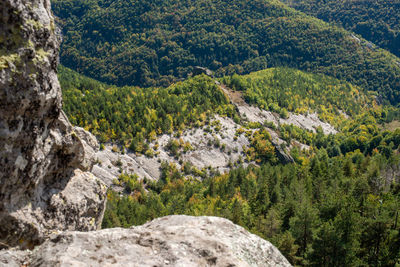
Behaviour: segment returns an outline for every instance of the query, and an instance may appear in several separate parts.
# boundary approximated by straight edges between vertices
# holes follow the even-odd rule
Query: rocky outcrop
[[[31,267],[39,266],[150,266],[290,266],[290,264],[272,244],[248,232],[244,229],[225,219],[213,217],[169,216],[154,220],[141,226],[124,229],[116,228],[87,233],[77,232],[66,232],[51,238],[31,253],[21,254],[21,252],[12,251],[0,253],[0,263],[15,264],[15,266],[26,264]]]
[[[202,75],[202,74],[206,75],[210,77],[213,77],[212,71],[206,68],[198,66],[196,66],[193,68],[192,75],[190,76],[194,77],[192,76]]]
[[[59,41],[55,33],[55,26],[51,13],[49,0],[1,0],[0,5],[0,154],[0,241],[5,246],[32,247],[44,241],[46,237],[55,231],[68,230],[96,230],[102,219],[105,199],[105,186],[89,172],[93,164],[91,157],[98,146],[95,138],[81,129],[72,127],[61,109],[61,90],[56,75]]]

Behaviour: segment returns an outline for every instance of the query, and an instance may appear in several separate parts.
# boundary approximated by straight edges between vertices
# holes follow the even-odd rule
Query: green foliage
[[[128,194],[132,192],[136,192],[142,194],[144,193],[143,189],[143,185],[142,181],[139,181],[137,175],[131,175],[121,174],[118,180],[120,184],[124,184],[125,185],[125,189]]]
[[[59,77],[64,97],[64,109],[72,123],[85,128],[98,136],[101,142],[112,141],[127,144],[134,151],[143,153],[147,151],[146,140],[151,141],[159,134],[181,131],[197,123],[204,124],[208,117],[215,113],[232,117],[235,112],[233,106],[229,104],[228,100],[212,79],[205,76],[197,76],[188,80],[172,85],[167,88],[151,88],[143,89],[135,87],[121,87],[109,86],[78,74],[60,65],[59,72]],[[191,149],[188,145],[185,149]]]
[[[319,149],[323,148],[327,150],[328,155],[332,157],[344,154],[356,152],[371,156],[377,152],[389,158],[393,155],[393,151],[399,149],[400,141],[400,128],[395,129],[394,131],[382,130],[378,128],[378,121],[385,120],[387,112],[393,108],[391,107],[373,106],[372,108],[368,108],[352,119],[343,120],[338,127],[340,131],[334,135],[324,135],[321,128],[316,129],[316,133],[302,129],[293,125],[280,125],[278,129],[281,138],[289,143],[295,144],[292,141],[297,141],[310,146],[315,149]],[[295,159],[301,160],[296,149],[291,152]]]
[[[345,118],[341,115],[341,111],[352,116],[359,113],[369,104],[371,104],[371,97],[366,95],[363,90],[348,83],[327,76],[307,73],[297,70],[286,68],[272,68],[241,76],[237,75],[227,76],[222,79],[223,83],[235,90],[243,91],[246,102],[257,105],[261,108],[275,112],[281,115],[281,117],[287,117],[287,111],[303,114],[317,112],[320,118],[337,126]]]
[[[171,138],[168,142],[166,146],[166,148],[170,153],[171,155],[176,156],[180,153],[186,153],[191,150],[193,150],[193,148],[190,143],[191,142],[184,142],[183,139],[175,139]]]
[[[400,0],[373,0],[349,1],[325,0],[321,1],[317,0],[282,0],[286,3],[295,8],[312,16],[314,16],[327,22],[332,22],[336,24],[340,24],[348,30],[353,31],[383,48],[387,49],[399,57],[400,55]]]
[[[233,1],[223,0],[209,1],[205,0],[193,1],[186,0],[172,1],[160,1],[92,0],[83,2],[79,0],[54,0],[53,7],[55,14],[59,17],[63,30],[64,42],[61,53],[61,61],[67,66],[99,80],[119,85],[136,85],[143,86],[168,85],[181,78],[186,78],[194,66],[199,65],[207,67],[215,71],[217,75],[229,75],[235,73],[246,73],[271,67],[286,66],[311,72],[327,74],[342,80],[346,80],[365,89],[377,91],[393,104],[400,102],[399,84],[400,80],[400,65],[396,62],[400,60],[384,50],[371,49],[358,43],[349,32],[298,12],[275,0]]]
[[[262,162],[266,162],[275,163],[278,161],[276,156],[275,153],[275,148],[271,142],[271,137],[269,133],[264,129],[260,130],[258,130],[254,132],[250,138],[250,143],[251,147],[248,149],[247,153],[249,157],[250,160],[254,160],[259,163]]]
[[[396,166],[399,160],[398,156],[387,159],[378,153],[373,156],[351,153],[345,156],[329,157],[323,149],[312,156],[311,160],[298,164],[279,165],[273,166],[265,164],[260,167],[250,166],[246,168],[240,167],[227,174],[212,177],[206,177],[202,180],[184,178],[174,164],[163,163],[163,177],[157,182],[138,183],[137,179],[124,176],[120,179],[129,182],[133,179],[134,183],[129,194],[121,197],[110,190],[103,227],[121,226],[126,227],[143,223],[156,217],[172,214],[205,215],[219,216],[227,218],[264,238],[271,240],[292,263],[298,265],[327,266],[392,266],[399,262],[398,245],[400,226],[398,222],[398,208],[400,204],[399,178],[385,171]],[[377,162],[376,172],[363,166],[370,166],[372,162]],[[377,180],[381,182],[380,189],[376,191]]]
[[[261,123],[247,123],[247,129],[239,128],[236,135],[244,134],[249,137],[250,147],[246,152],[247,158],[261,164],[261,166],[240,167],[222,175],[205,169],[199,170],[186,161],[180,169],[174,163],[162,162],[160,181],[140,180],[138,176],[123,174],[113,183],[124,186],[124,195],[109,191],[103,227],[127,227],[141,224],[154,218],[171,214],[210,215],[224,217],[273,242],[293,264],[319,266],[392,266],[400,263],[399,247],[400,225],[397,221],[400,202],[400,184],[397,176],[399,161],[400,130],[389,131],[385,129],[385,124],[399,118],[399,110],[389,106],[379,106],[357,87],[322,75],[309,74],[286,68],[274,68],[244,76],[235,75],[223,77],[223,82],[237,90],[242,90],[247,101],[283,115],[288,111],[303,113],[316,111],[321,118],[331,122],[340,130],[339,134],[326,136],[319,127],[314,134],[292,125],[279,125],[276,129],[280,137],[291,143],[295,139],[310,146],[310,151],[301,151],[296,147],[291,151],[295,164],[282,165],[277,161],[275,148],[271,142],[271,136]],[[65,102],[64,108],[73,123],[84,127],[98,136],[101,142],[119,141],[133,150],[153,157],[153,151],[149,148],[148,141],[154,140],[157,134],[179,132],[189,127],[209,125],[209,132],[216,131],[222,127],[215,122],[209,122],[213,112],[233,118],[237,115],[233,106],[211,78],[204,76],[199,76],[174,84],[167,88],[152,88],[120,87],[110,86],[80,75],[61,66],[59,74]],[[192,149],[191,145],[179,139],[171,139],[167,147],[174,156]],[[340,110],[353,116],[346,120]],[[221,146],[217,138],[211,145]]]
[[[59,76],[64,96],[64,108],[72,123],[85,128],[98,136],[101,142],[119,142],[136,152],[145,154],[149,157],[153,157],[155,152],[149,148],[148,142],[153,141],[159,134],[176,132],[177,134],[189,127],[198,127],[208,124],[213,112],[233,118],[237,115],[233,105],[229,104],[228,100],[212,79],[205,76],[198,76],[165,88],[152,88],[144,89],[133,87],[120,87],[110,86],[80,75],[60,65]],[[284,68],[273,68],[243,76],[236,75],[223,77],[222,81],[233,88],[242,90],[247,101],[281,114],[285,110],[302,113],[317,112],[320,118],[333,124],[341,132],[335,135],[325,136],[320,128],[315,134],[292,125],[281,125],[277,128],[279,136],[292,145],[295,140],[313,147],[325,148],[330,156],[336,156],[340,154],[359,150],[366,155],[372,155],[376,150],[390,158],[393,149],[397,149],[400,142],[399,131],[388,132],[380,129],[379,124],[385,125],[399,118],[399,109],[389,106],[379,106],[366,95],[350,84],[322,75],[309,74],[296,70]],[[250,140],[251,146],[247,151],[247,159],[259,162],[277,162],[274,148],[271,142],[269,134],[264,131],[262,124],[249,122],[246,127],[256,130],[253,132],[239,127],[236,134],[245,133]],[[173,156],[193,150],[192,146],[179,139],[172,139],[167,147]],[[204,129],[218,132],[221,126],[214,122]],[[353,117],[346,120],[342,110]],[[217,139],[209,145],[221,146]],[[271,124],[264,124],[271,128]],[[300,163],[301,158],[296,157]]]

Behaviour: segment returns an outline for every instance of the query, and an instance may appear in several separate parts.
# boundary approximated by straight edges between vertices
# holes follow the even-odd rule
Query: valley
[[[400,3],[386,0],[335,1],[295,0],[197,0],[147,0],[43,0],[21,1],[3,0],[0,4],[0,222],[0,266],[383,266],[400,265],[400,69],[399,47]]]
[[[172,214],[209,215],[227,218],[273,243],[294,265],[308,265],[295,256],[309,251],[307,246],[297,245],[296,241],[306,238],[315,251],[306,259],[318,263],[320,253],[327,253],[317,242],[326,242],[324,232],[318,227],[328,227],[328,222],[334,219],[336,223],[348,222],[357,236],[349,237],[352,242],[368,236],[366,230],[375,225],[378,206],[374,205],[385,197],[385,213],[381,213],[380,220],[386,220],[388,228],[396,212],[397,194],[400,133],[396,127],[392,133],[378,126],[395,124],[398,112],[395,107],[378,105],[373,92],[365,92],[358,87],[329,77],[283,68],[274,68],[241,76],[235,75],[215,79],[203,75],[192,77],[166,88],[150,88],[146,101],[150,101],[153,110],[145,110],[143,116],[148,119],[137,121],[140,139],[115,139],[100,127],[96,128],[90,123],[91,112],[81,113],[83,109],[71,109],[70,103],[83,103],[77,105],[91,111],[91,98],[96,99],[96,104],[101,105],[104,91],[109,107],[119,106],[121,110],[136,112],[143,106],[134,104],[142,89],[134,87],[110,87],[65,69],[60,71],[61,83],[65,85],[65,107],[71,119],[86,115],[79,120],[86,129],[96,129],[98,137],[106,141],[95,155],[96,163],[92,172],[110,187],[103,227],[139,225],[158,217]],[[162,117],[150,114],[163,114],[162,102],[151,102],[158,98],[158,94],[174,99],[189,99],[198,93],[196,105],[189,107],[195,110],[204,105],[196,120],[183,123],[165,116],[170,125],[164,132],[155,125],[164,125]],[[115,121],[115,114],[98,113],[107,121]],[[361,253],[362,244],[353,251],[340,247],[344,253]],[[178,108],[171,113],[171,118],[178,118],[183,111]],[[310,233],[296,232],[297,227],[313,228]],[[172,106],[183,108],[187,113],[190,108],[178,102]],[[359,205],[367,205],[364,214],[357,213]],[[125,91],[128,101],[115,96]],[[312,221],[304,221],[304,216],[312,216]],[[120,124],[119,129],[130,129],[124,124]],[[123,130],[115,135],[127,136]],[[397,242],[395,237],[386,242]],[[350,257],[344,261],[357,260]],[[334,257],[335,262],[344,262]],[[397,251],[395,247],[387,253]],[[152,135],[153,130],[160,134]]]

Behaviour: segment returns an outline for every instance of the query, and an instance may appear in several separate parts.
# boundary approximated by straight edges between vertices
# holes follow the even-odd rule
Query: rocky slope
[[[14,251],[0,252],[0,263],[10,266],[20,266],[24,264],[31,266],[109,266],[113,265],[122,266],[252,266],[291,266],[275,247],[268,242],[248,232],[241,227],[236,225],[225,219],[213,217],[169,216],[161,218],[140,226],[127,229],[108,229],[90,233],[74,232],[66,232],[50,239],[32,252],[20,252]]]
[[[207,169],[209,172],[211,168],[222,173],[230,170],[230,165],[235,163],[241,158],[245,157],[243,148],[247,149],[250,144],[248,139],[243,134],[236,137],[235,132],[242,127],[229,118],[216,116],[212,121],[213,126],[205,126],[184,131],[179,138],[165,134],[159,137],[149,145],[154,151],[154,156],[137,155],[129,151],[123,154],[114,150],[112,145],[107,145],[104,150],[97,152],[95,156],[97,160],[96,164],[93,168],[93,173],[108,185],[111,185],[114,179],[118,178],[121,172],[129,174],[136,174],[141,178],[146,178],[156,180],[160,178],[161,173],[160,169],[162,161],[173,162],[180,169],[184,163],[188,162],[198,170]],[[181,148],[177,156],[172,154],[167,147],[170,140],[174,140],[190,145],[190,149],[185,152]]]
[[[91,157],[97,148],[97,142],[94,137],[81,129],[73,128],[61,109],[61,92],[56,73],[59,43],[50,9],[50,2],[46,0],[23,1],[19,0],[5,0],[0,2],[0,141],[0,242],[5,246],[31,247],[44,241],[50,233],[60,230],[95,230],[101,222],[104,208],[106,187],[90,173],[93,162]]]
[[[136,154],[130,151],[121,152],[113,145],[106,145],[104,150],[96,152],[96,162],[92,172],[110,187],[121,173],[135,174],[142,178],[146,178],[156,180],[160,178],[161,173],[160,169],[162,161],[173,162],[180,169],[186,162],[199,170],[208,171],[212,170],[222,173],[227,172],[234,166],[240,162],[246,167],[249,163],[255,164],[255,162],[242,163],[246,156],[245,150],[249,149],[250,143],[245,134],[238,134],[238,130],[244,127],[229,118],[216,115],[211,121],[210,125],[186,130],[177,138],[172,134],[164,134],[148,145],[154,151],[154,155],[149,156]],[[239,93],[224,86],[220,87],[235,106],[244,122],[259,122],[262,126],[265,122],[272,123],[276,128],[280,125],[294,125],[302,129],[315,133],[319,126],[325,134],[336,134],[337,130],[328,123],[321,121],[316,113],[304,115],[289,112],[287,119],[281,118],[278,114],[247,104]],[[275,146],[277,155],[282,162],[292,162],[293,160],[288,152],[294,147],[280,138],[277,130],[265,127],[271,136],[271,141]],[[168,148],[168,142],[175,139],[184,144],[190,144],[191,149],[184,152],[180,151],[179,155],[171,154]],[[309,149],[309,146],[296,141],[296,145],[301,149]],[[286,153],[280,146],[286,147]]]

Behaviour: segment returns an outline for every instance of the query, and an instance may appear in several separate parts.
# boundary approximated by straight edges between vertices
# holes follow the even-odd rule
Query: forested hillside
[[[288,111],[303,114],[317,112],[321,118],[335,125],[339,125],[335,120],[340,119],[339,112],[344,112],[348,115],[352,116],[360,113],[361,110],[372,103],[372,95],[367,96],[361,88],[354,86],[348,82],[344,82],[328,76],[315,74],[306,73],[298,70],[287,68],[271,68],[242,76],[235,74],[231,76],[226,76],[221,79],[222,83],[235,90],[242,91],[245,99],[250,104],[258,105],[262,109],[268,110],[279,113],[283,117],[287,116]]]
[[[282,0],[287,4],[296,9],[323,20],[329,22],[341,25],[346,29],[354,32],[360,35],[364,38],[387,50],[400,57],[400,0],[363,0],[355,1],[347,0],[343,1],[331,0]]]
[[[397,106],[400,101],[400,59],[386,50],[376,47],[371,41],[399,56],[399,1],[376,1],[284,0],[298,11],[277,0],[232,1],[224,0],[137,1],[133,0],[53,0],[53,7],[63,31],[64,42],[61,52],[61,62],[67,67],[59,66],[59,76],[64,98],[64,109],[73,124],[83,127],[97,136],[104,152],[97,164],[104,169],[116,169],[108,183],[119,191],[109,191],[103,227],[139,225],[154,218],[171,214],[210,215],[225,217],[273,243],[295,266],[395,266],[400,264],[400,224],[399,220],[400,192],[400,110]],[[236,159],[223,162],[221,170],[206,164],[196,168],[203,152],[213,161],[217,150],[219,156],[235,154]],[[204,66],[214,71],[215,79],[204,75],[189,77],[194,66]],[[134,165],[160,167],[159,176],[145,176],[148,170],[132,169]],[[227,150],[226,142],[241,142],[238,147]],[[318,123],[308,128],[303,126],[314,118]]]
[[[240,166],[226,174],[202,172],[201,179],[195,175],[190,164],[183,164],[180,169],[174,163],[162,162],[160,181],[154,181],[133,175],[122,174],[115,183],[124,187],[123,195],[110,190],[108,197],[108,205],[103,222],[103,227],[109,227],[138,225],[157,217],[172,214],[211,215],[225,217],[274,243],[292,264],[303,266],[344,266],[367,265],[392,266],[400,261],[399,247],[400,227],[398,220],[398,207],[400,203],[399,174],[399,158],[400,130],[386,131],[384,125],[400,117],[398,109],[388,106],[378,106],[373,95],[364,94],[359,87],[327,76],[307,73],[287,68],[272,68],[242,76],[236,74],[218,79],[221,83],[243,93],[245,100],[261,108],[277,112],[284,116],[288,112],[306,113],[315,111],[324,119],[334,124],[340,132],[334,135],[325,135],[318,128],[315,133],[290,125],[279,125],[250,123],[238,117],[237,111],[213,79],[205,76],[198,76],[165,88],[116,87],[107,85],[81,75],[64,67],[60,67],[59,74],[65,102],[64,109],[73,122],[90,130],[104,141],[118,142],[135,153],[144,153],[148,147],[148,143],[162,133],[178,133],[184,129],[211,124],[211,117],[216,113],[233,118],[242,126],[235,134],[244,134],[249,137],[250,147],[243,155],[245,161],[258,163],[245,168]],[[268,128],[272,129],[290,145],[294,140],[309,145],[308,149],[292,148],[290,153],[295,162],[284,166],[276,158]],[[346,120],[343,111],[350,115]],[[180,146],[172,142],[168,146]]]
[[[181,131],[191,127],[198,127],[210,123],[210,119],[214,113],[230,117],[237,122],[242,121],[234,106],[230,104],[227,97],[211,78],[204,76],[197,76],[171,86],[167,88],[159,88],[119,87],[107,85],[81,75],[65,67],[59,66],[59,75],[64,97],[64,108],[71,122],[89,130],[98,137],[101,142],[117,142],[126,146],[139,147],[146,143],[155,139],[157,135]],[[359,88],[348,83],[322,75],[317,75],[286,68],[273,68],[241,76],[236,74],[220,78],[221,82],[231,87],[235,90],[243,91],[245,100],[251,104],[257,105],[262,109],[278,113],[284,117],[290,112],[303,114],[317,112],[322,119],[334,125],[340,129],[344,124],[341,112],[356,117],[371,109],[377,114],[378,122],[392,121],[397,114],[393,108],[374,106],[373,96],[366,96]],[[140,148],[136,151],[142,152]]]
[[[399,103],[400,71],[400,60],[387,52],[370,46],[363,40],[357,40],[344,30],[330,25],[289,8],[277,0],[233,1],[220,0],[216,1],[199,0],[162,1],[92,0],[88,1],[74,0],[54,0],[53,8],[63,29],[64,41],[61,54],[61,60],[63,64],[98,80],[119,85],[137,85],[141,86],[168,85],[180,78],[185,78],[195,65],[205,66],[215,71],[217,75],[229,75],[235,73],[244,73],[276,66],[287,66],[311,72],[327,74],[352,83],[364,89],[377,91],[393,104]]]
[[[130,195],[121,197],[117,193],[110,191],[108,197],[108,205],[102,227],[107,227],[139,225],[154,218],[171,214],[181,214],[217,216],[225,217],[270,241],[280,250],[291,263],[297,266],[394,266],[400,262],[400,225],[398,221],[400,200],[400,188],[391,173],[398,172],[398,156],[386,157],[376,152],[369,156],[365,156],[358,151],[343,156],[329,157],[323,148],[312,157],[301,164],[296,164],[272,166],[267,164],[260,167],[238,168],[228,174],[202,180],[184,178],[174,167],[163,169],[163,179],[155,182],[137,180],[137,177],[122,175],[119,179],[128,183],[132,191]]]
[[[0,266],[106,265],[131,266],[244,266],[290,266],[276,248],[295,266],[355,266],[400,267],[400,73],[399,26],[400,0],[151,0],[0,0],[0,205]],[[160,217],[174,214],[195,216],[170,216],[133,229],[99,229],[117,227],[129,228]],[[196,216],[218,216],[232,221],[219,218],[196,218]],[[53,19],[51,5],[58,18]]]
[[[165,133],[171,133],[175,131],[181,131],[191,126],[203,126],[213,113],[234,117],[235,113],[234,108],[226,97],[211,78],[204,76],[198,76],[171,86],[167,88],[159,88],[119,87],[107,85],[81,75],[67,68],[60,66],[59,71],[59,77],[64,97],[64,109],[73,124],[81,126],[89,130],[99,138],[100,142],[116,142],[137,147],[144,143],[153,140],[158,135]]]

